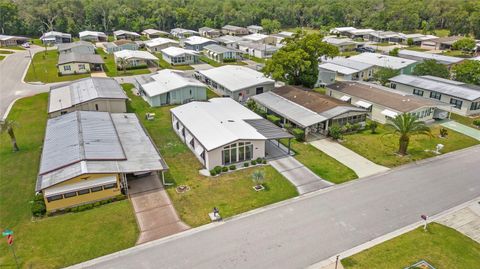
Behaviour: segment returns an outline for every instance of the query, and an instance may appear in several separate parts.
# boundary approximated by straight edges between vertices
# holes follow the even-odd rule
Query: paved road
[[[323,192],[296,199],[244,217],[235,218],[220,225],[193,233],[189,230],[181,236],[175,236],[169,240],[160,240],[86,263],[75,267],[112,268],[278,268],[303,268],[383,235],[419,221],[420,214],[433,215],[480,196],[480,145],[466,150],[440,156],[422,163],[422,165],[414,164],[391,170],[387,173],[328,188]]]
[[[2,61],[0,61],[0,119],[3,117],[11,103],[18,98],[25,97],[48,91],[50,86],[46,85],[35,85],[24,83],[22,81],[24,73],[29,63],[29,54],[27,50],[22,50],[11,54]],[[35,52],[43,50],[42,48],[37,46],[35,48],[31,48],[32,56]]]

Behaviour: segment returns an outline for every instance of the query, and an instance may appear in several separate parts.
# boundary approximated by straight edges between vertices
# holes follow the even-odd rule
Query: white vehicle
[[[26,42],[21,45],[21,46],[25,48],[30,48],[30,46],[29,42]]]

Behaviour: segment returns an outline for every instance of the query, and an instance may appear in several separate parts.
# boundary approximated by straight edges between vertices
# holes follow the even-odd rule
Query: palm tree
[[[399,135],[399,148],[398,153],[401,155],[407,155],[407,151],[411,135],[427,135],[431,136],[431,131],[429,127],[425,125],[424,121],[420,121],[412,114],[406,113],[404,114],[398,115],[394,118],[389,120],[389,122],[384,126],[393,130],[391,133]]]
[[[127,61],[125,58],[120,57],[118,58],[117,59],[118,64],[122,69],[125,74],[126,73]]]
[[[264,172],[260,170],[255,170],[252,175],[252,179],[256,185],[257,186],[261,185],[264,182],[265,176]]]
[[[12,144],[14,153],[15,152],[20,150],[17,144],[16,139],[13,128],[17,126],[16,122],[6,119],[8,120],[2,121],[0,121],[0,133],[2,133],[7,132],[11,139]]]

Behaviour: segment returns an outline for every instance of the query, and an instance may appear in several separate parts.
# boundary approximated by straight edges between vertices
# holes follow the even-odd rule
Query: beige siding
[[[75,111],[98,111],[116,113],[123,113],[127,112],[126,105],[126,100],[120,99],[95,99],[75,106],[58,111],[53,112],[49,114],[49,117],[52,118],[59,116],[62,114],[69,113]]]
[[[80,74],[85,73],[89,73],[90,71],[90,64],[88,63],[68,63],[66,64],[58,65],[58,69],[61,74],[63,75]],[[65,68],[69,69],[71,70],[66,70]],[[82,69],[81,67],[83,66],[84,68]]]

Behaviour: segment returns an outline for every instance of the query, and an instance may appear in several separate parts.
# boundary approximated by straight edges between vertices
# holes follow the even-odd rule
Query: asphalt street
[[[74,266],[74,268],[263,268],[303,268],[326,259],[376,238],[419,221],[421,214],[434,215],[480,196],[480,146],[471,148],[391,170],[385,173],[329,188],[319,193],[280,204],[253,214],[228,220],[225,223],[195,232],[190,231],[167,240],[161,240],[129,249]]]

